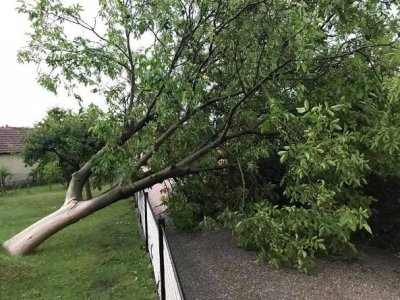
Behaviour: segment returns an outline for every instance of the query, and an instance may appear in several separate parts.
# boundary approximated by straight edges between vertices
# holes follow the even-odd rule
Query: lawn
[[[131,201],[121,201],[86,218],[58,233],[43,244],[31,255],[24,257],[10,257],[0,250],[0,299],[69,299],[157,299],[150,263],[145,255],[144,244],[139,235],[137,221],[133,214]],[[0,241],[3,242],[33,222],[58,208],[62,203],[65,192],[61,186],[51,188],[44,186],[10,192],[7,196],[0,196]]]

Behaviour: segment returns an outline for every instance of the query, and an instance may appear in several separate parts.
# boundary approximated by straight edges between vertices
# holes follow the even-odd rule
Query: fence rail
[[[158,293],[161,300],[184,300],[184,294],[180,282],[178,274],[176,270],[173,258],[165,231],[165,220],[162,218],[156,218],[148,200],[148,194],[142,191],[136,194],[135,198],[138,210],[140,224],[142,233],[143,233],[146,245],[146,250],[149,254],[153,266],[154,276],[156,281]]]

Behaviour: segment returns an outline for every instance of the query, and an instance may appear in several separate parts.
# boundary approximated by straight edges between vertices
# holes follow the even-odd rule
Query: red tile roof
[[[20,127],[12,127],[6,126],[4,127],[0,127],[0,154],[13,153],[18,152],[22,149],[23,145],[23,137],[29,132],[30,128]]]

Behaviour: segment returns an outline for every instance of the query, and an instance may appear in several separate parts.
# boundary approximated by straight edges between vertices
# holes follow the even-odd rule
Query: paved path
[[[266,263],[256,264],[257,256],[255,252],[245,251],[236,246],[236,242],[230,231],[223,229],[213,231],[202,231],[191,233],[169,233],[168,236],[171,249],[187,300],[208,300],[227,299],[231,300],[282,299],[338,300],[343,299],[366,300],[400,300],[400,259],[389,253],[375,249],[366,249],[367,256],[353,263],[340,261],[317,260],[314,271],[309,275],[301,274],[293,269],[270,269]]]

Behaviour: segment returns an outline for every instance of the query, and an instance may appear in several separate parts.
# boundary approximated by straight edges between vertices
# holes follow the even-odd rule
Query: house
[[[23,137],[29,132],[30,128],[24,128],[5,126],[0,128],[0,167],[6,167],[12,174],[12,176],[8,177],[6,181],[7,185],[17,186],[25,184],[29,181],[29,174],[33,167],[26,166],[19,154],[23,146]]]

